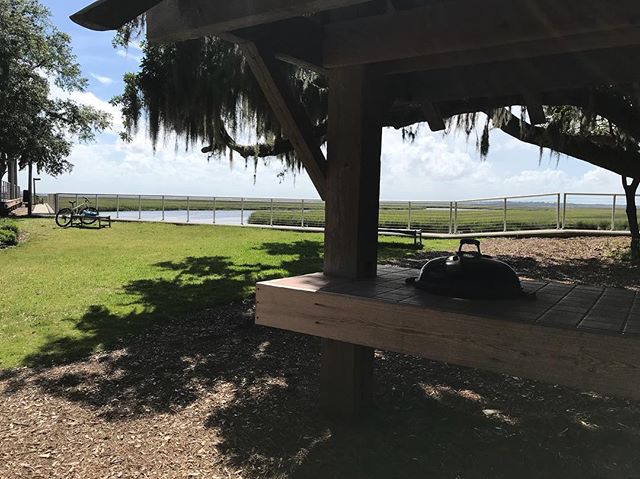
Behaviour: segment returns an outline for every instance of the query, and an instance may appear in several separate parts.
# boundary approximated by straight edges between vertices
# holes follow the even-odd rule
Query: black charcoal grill
[[[475,239],[462,239],[458,252],[454,255],[436,258],[426,263],[422,268],[418,277],[408,279],[407,283],[425,291],[435,294],[468,299],[508,299],[528,297],[533,295],[524,292],[517,274],[508,264],[481,253],[480,242]],[[471,245],[476,247],[478,251],[463,251],[464,245]]]

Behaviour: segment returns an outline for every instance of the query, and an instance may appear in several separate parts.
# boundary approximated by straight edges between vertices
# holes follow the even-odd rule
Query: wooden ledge
[[[538,292],[536,300],[476,301],[453,299],[428,294],[404,283],[405,278],[416,275],[416,270],[382,266],[376,279],[356,281],[328,278],[320,273],[259,283],[257,289],[257,324],[380,349],[415,355],[427,358],[565,385],[640,399],[640,297],[632,291],[558,283],[524,282],[525,289]]]

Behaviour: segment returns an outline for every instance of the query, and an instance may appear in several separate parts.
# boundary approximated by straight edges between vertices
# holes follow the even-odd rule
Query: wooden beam
[[[623,50],[628,47],[640,45],[640,28],[633,27],[582,35],[573,35],[562,39],[562,48],[558,49],[558,39],[552,39],[521,42],[514,44],[461,51],[436,54],[432,54],[380,63],[377,67],[381,74],[395,74],[434,70],[484,64],[486,63],[516,60],[527,60],[531,58],[560,54],[575,54],[587,51],[607,49],[611,51],[619,48]]]
[[[115,30],[121,27],[161,2],[163,0],[98,0],[72,15],[70,19],[76,23],[86,28],[98,31]]]
[[[317,139],[313,133],[313,127],[302,105],[295,99],[278,63],[272,53],[260,48],[252,42],[246,42],[241,45],[242,51],[250,67],[262,89],[281,126],[287,137],[294,147],[297,156],[304,166],[321,198],[325,199],[326,185],[326,160]]]
[[[635,0],[618,0],[614,2],[607,0],[522,0],[516,1],[494,0],[455,0],[399,12],[392,15],[382,15],[327,25],[325,29],[324,66],[328,68],[359,64],[365,64],[432,55],[465,52],[472,57],[475,51],[487,48],[513,46],[507,50],[512,57],[524,57],[532,55],[524,49],[529,42],[535,50],[535,42],[546,42],[546,54],[561,53],[568,50],[565,41],[580,35],[582,43],[592,36],[597,37],[600,46],[637,44],[637,37],[627,38],[629,28],[640,28],[640,3]]]
[[[617,49],[605,49],[579,53],[532,58],[528,60],[517,60],[397,75],[390,78],[389,90],[398,92],[396,101],[421,103],[424,99],[435,102],[465,100],[477,98],[508,97],[512,95],[521,96],[526,90],[535,94],[617,83],[631,83],[640,77],[640,63],[636,59],[640,58],[640,47],[634,46]]]
[[[232,0],[165,0],[147,13],[147,34],[149,41],[155,43],[172,42],[214,35],[286,19],[337,8],[364,3],[369,0]]]
[[[222,33],[219,37],[238,44],[250,41],[273,52],[277,59],[323,74],[327,74],[322,65],[322,27],[315,22],[307,18],[300,17],[234,31],[230,33]]]

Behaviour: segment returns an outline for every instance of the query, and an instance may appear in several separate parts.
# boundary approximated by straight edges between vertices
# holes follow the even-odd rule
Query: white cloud
[[[113,83],[114,79],[111,78],[106,76],[102,76],[91,72],[91,76],[95,79],[100,83],[104,85],[109,85]]]
[[[142,59],[143,58],[139,55],[132,54],[129,50],[126,50],[122,48],[120,48],[116,50],[116,54],[119,56],[139,63]]]

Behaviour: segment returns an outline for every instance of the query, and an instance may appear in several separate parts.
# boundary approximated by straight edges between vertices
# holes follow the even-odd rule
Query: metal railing
[[[0,181],[0,200],[5,201],[22,198],[22,191],[20,186],[4,181]]]
[[[564,193],[563,199],[562,226],[567,229],[591,230],[628,231],[629,225],[625,210],[627,205],[625,194],[591,193]],[[640,199],[640,195],[637,195],[636,200]]]
[[[454,201],[380,201],[379,224],[381,228],[420,229],[425,233],[444,234],[470,234],[572,229],[592,231],[627,231],[628,224],[625,212],[626,203],[624,194],[553,193],[549,194],[513,196]],[[60,193],[48,195],[48,202],[55,210],[67,206],[69,201],[81,201],[85,195],[104,213],[118,219],[232,225],[255,225],[275,227],[324,228],[324,204],[321,200],[200,196],[92,194]]]

